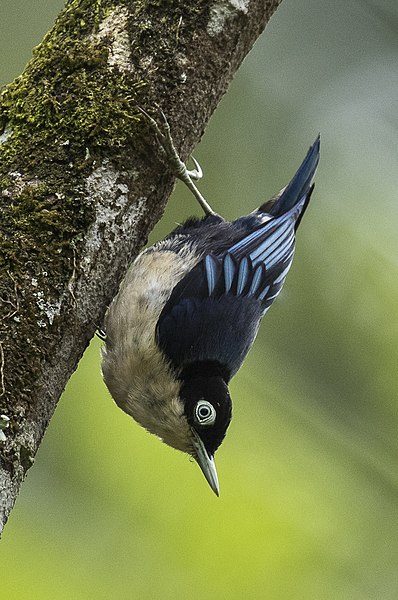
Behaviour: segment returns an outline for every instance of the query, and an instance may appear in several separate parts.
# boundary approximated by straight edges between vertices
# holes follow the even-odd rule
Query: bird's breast
[[[158,249],[154,247],[140,254],[129,269],[116,297],[111,304],[105,317],[106,343],[103,353],[102,369],[105,382],[116,403],[143,426],[153,433],[165,437],[164,433],[156,430],[161,422],[168,428],[164,420],[181,418],[182,409],[178,397],[179,385],[156,341],[156,327],[160,314],[174,287],[198,260],[197,255],[188,249],[184,252],[178,254],[167,249]]]

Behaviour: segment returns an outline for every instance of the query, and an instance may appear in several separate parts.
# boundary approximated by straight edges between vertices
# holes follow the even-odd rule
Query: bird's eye
[[[211,403],[205,400],[200,400],[196,405],[194,411],[195,420],[202,426],[206,426],[214,424],[216,417],[216,413],[215,409]]]

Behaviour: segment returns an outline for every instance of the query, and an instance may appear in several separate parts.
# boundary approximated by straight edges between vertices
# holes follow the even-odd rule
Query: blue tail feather
[[[309,198],[313,188],[311,183],[316,171],[319,162],[320,152],[320,134],[310,148],[305,158],[292,179],[270,208],[267,202],[259,210],[263,210],[276,217],[283,215],[291,209],[304,197]],[[304,204],[301,216],[304,213],[307,203]],[[295,227],[298,227],[299,219]]]

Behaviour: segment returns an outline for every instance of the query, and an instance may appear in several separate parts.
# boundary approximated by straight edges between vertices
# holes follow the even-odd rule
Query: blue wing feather
[[[243,291],[247,284],[250,271],[249,258],[245,256],[240,262],[239,267],[237,283],[237,288],[236,293],[239,297],[243,292]]]
[[[249,291],[248,290],[248,295],[255,295],[260,285],[261,280],[263,276],[263,271],[261,267],[261,265],[258,265],[253,274]]]
[[[268,285],[264,287],[264,288],[261,292],[258,297],[260,301],[263,301],[270,288],[270,285]]]
[[[230,253],[227,253],[224,258],[223,267],[225,287],[225,291],[228,293],[230,291],[234,276],[236,270],[234,262]]]
[[[206,277],[209,296],[213,293],[216,283],[218,274],[217,269],[217,264],[215,258],[211,255],[207,255],[205,258],[205,263]]]
[[[311,183],[319,158],[319,138],[312,147],[292,181],[274,202],[263,206],[257,211],[230,224],[230,229],[220,222],[212,225],[214,233],[219,228],[219,239],[213,232],[207,239],[206,218],[203,222],[203,247],[206,253],[194,268],[176,285],[159,318],[157,326],[157,340],[160,347],[177,370],[192,361],[205,360],[217,360],[224,365],[232,376],[238,369],[255,337],[260,319],[280,292],[293,259],[295,242],[295,231],[306,208],[313,188]],[[201,231],[198,223],[195,227],[195,235]]]

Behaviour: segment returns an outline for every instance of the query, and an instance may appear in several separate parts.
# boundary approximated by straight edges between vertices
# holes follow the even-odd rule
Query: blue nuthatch
[[[214,454],[224,438],[232,416],[232,408],[228,384],[240,367],[255,339],[261,319],[281,290],[293,259],[296,230],[307,206],[314,186],[312,182],[319,160],[320,140],[318,136],[292,180],[281,192],[248,215],[231,222],[214,213],[193,182],[201,177],[201,169],[195,160],[195,170],[188,171],[175,149],[166,118],[161,126],[144,112],[175,175],[188,185],[205,212],[204,218],[190,218],[161,241],[140,253],[129,269],[117,295],[110,305],[105,318],[106,343],[103,352],[102,370],[105,382],[117,405],[130,415],[143,427],[169,445],[194,457],[214,492],[219,495],[219,486],[214,461]]]

